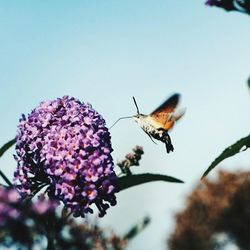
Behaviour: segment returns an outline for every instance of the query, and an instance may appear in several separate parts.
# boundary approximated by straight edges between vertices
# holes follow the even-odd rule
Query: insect
[[[153,138],[162,142],[165,143],[167,153],[169,153],[175,149],[172,144],[171,139],[168,133],[170,129],[174,126],[175,122],[181,118],[185,112],[184,108],[183,110],[176,111],[176,108],[179,102],[180,94],[174,94],[170,97],[150,114],[149,115],[141,114],[139,110],[138,106],[134,97],[133,96],[133,100],[137,110],[137,114],[133,116],[127,117],[123,117],[117,120],[112,126],[113,127],[119,120],[129,118],[133,118],[143,130],[150,138],[154,142]]]

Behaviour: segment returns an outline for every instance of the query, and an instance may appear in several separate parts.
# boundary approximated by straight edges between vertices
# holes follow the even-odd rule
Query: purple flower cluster
[[[35,216],[43,216],[52,212],[53,213],[58,205],[59,204],[55,201],[51,200],[45,200],[45,198],[41,196],[33,203],[24,203],[19,193],[14,189],[7,189],[3,187],[0,187],[0,227],[8,226],[11,221],[21,221],[24,223],[26,216],[22,213],[25,211],[29,211]],[[28,204],[31,204],[31,207],[29,208]]]
[[[2,187],[0,187],[0,227],[4,226],[9,223],[10,220],[14,220],[18,218],[20,214],[20,212],[17,208],[17,204],[18,204],[20,200],[20,196],[16,190],[12,189],[9,190]]]
[[[110,140],[110,134],[105,126],[105,122],[99,113],[92,108],[90,104],[85,104],[73,98],[66,96],[55,100],[43,102],[35,109],[31,113],[27,118],[23,114],[18,127],[18,131],[16,149],[16,158],[18,165],[14,180],[16,185],[22,196],[27,196],[34,192],[45,184],[49,184],[48,194],[52,197],[59,199],[73,212],[74,216],[83,216],[89,212],[94,212],[89,206],[94,203],[99,210],[99,215],[103,216],[110,204],[115,206],[116,200],[115,195],[116,189],[117,177],[113,169],[113,160],[111,154],[112,150]]]

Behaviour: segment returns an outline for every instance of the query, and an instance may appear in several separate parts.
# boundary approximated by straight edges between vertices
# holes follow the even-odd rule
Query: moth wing
[[[175,112],[176,106],[177,106],[179,102],[180,96],[179,94],[174,94],[169,98],[162,104],[149,115],[158,123],[160,123],[165,130],[170,130],[173,126],[175,122],[176,121],[182,117],[185,112],[185,110],[184,110],[180,112]]]
[[[158,115],[160,113],[172,113],[175,109],[178,103],[179,103],[180,95],[181,94],[174,94],[170,97],[163,103],[150,114],[153,115]]]
[[[185,110],[187,109],[184,108],[179,110],[178,110],[173,113],[168,116],[168,121],[167,119],[164,125],[164,129],[169,130],[172,128],[176,121],[177,121],[185,114]]]

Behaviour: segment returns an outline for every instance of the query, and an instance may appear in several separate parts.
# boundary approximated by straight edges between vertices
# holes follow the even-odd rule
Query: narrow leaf
[[[12,146],[15,144],[16,140],[17,139],[13,139],[9,141],[3,145],[0,149],[0,157]]]
[[[180,183],[184,183],[183,181],[178,179],[174,177],[164,175],[156,174],[144,173],[146,174],[141,174],[128,176],[124,176],[119,178],[118,181],[119,189],[122,190],[138,185],[154,181],[160,181],[171,182]]]
[[[8,185],[10,187],[14,186],[13,185],[6,175],[0,170],[0,175]]]
[[[248,136],[241,139],[232,145],[227,148],[215,159],[204,173],[202,177],[200,178],[202,179],[214,168],[222,161],[225,159],[230,157],[236,154],[246,150],[250,147],[250,135],[248,135]]]
[[[125,234],[124,239],[130,240],[134,238],[136,236],[150,223],[150,219],[149,217],[145,217],[144,219],[135,225]]]

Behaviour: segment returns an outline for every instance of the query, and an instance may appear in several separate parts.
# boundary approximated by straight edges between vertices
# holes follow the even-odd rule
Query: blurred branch
[[[208,178],[198,184],[188,197],[186,201],[183,205],[182,211],[175,215],[176,225],[168,239],[168,249],[175,250],[218,250],[227,249],[250,250],[249,226],[250,216],[250,198],[249,194],[250,186],[250,172],[237,170],[234,172],[219,171],[216,179],[210,180]],[[233,243],[233,245],[223,245],[227,243]]]

